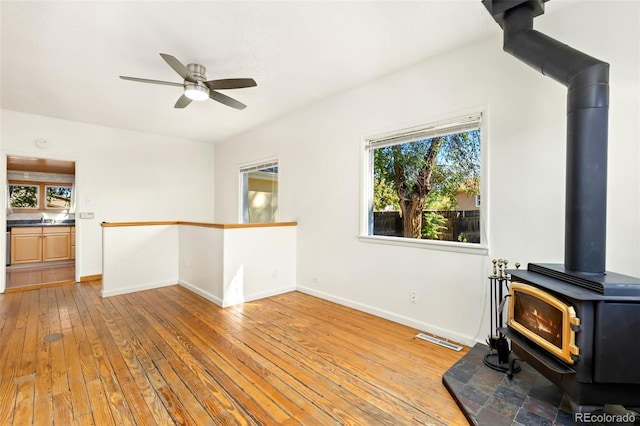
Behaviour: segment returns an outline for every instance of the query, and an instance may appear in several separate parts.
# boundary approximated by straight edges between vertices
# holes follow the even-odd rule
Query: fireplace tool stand
[[[484,356],[484,364],[494,370],[508,374],[509,378],[512,378],[514,373],[520,372],[521,368],[516,364],[517,358],[511,356],[511,351],[509,343],[506,336],[499,330],[505,326],[503,316],[503,308],[508,296],[508,289],[509,277],[506,271],[508,261],[504,259],[494,259],[492,275],[489,276],[490,294],[490,332],[487,342],[491,351]],[[520,265],[516,264],[517,269]]]

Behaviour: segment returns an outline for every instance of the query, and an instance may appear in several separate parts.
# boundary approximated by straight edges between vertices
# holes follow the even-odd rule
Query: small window
[[[68,186],[58,186],[46,185],[45,187],[46,199],[45,209],[70,209],[71,205],[72,193],[72,187]]]
[[[481,145],[480,114],[477,114],[399,131],[367,139],[365,146],[365,188],[368,193],[364,194],[368,235],[479,244],[482,244],[480,195],[481,183]]]
[[[9,201],[9,207],[14,210],[21,210],[30,211],[34,210],[41,211],[55,210],[57,211],[70,210],[72,206],[73,192],[73,185],[64,183],[60,184],[56,183],[32,181],[9,181],[8,187]]]
[[[26,184],[9,184],[9,199],[10,207],[17,209],[31,209],[38,210],[40,207],[40,185]]]
[[[242,211],[242,219],[243,223],[272,223],[278,221],[278,161],[269,161],[241,168],[240,171],[242,183],[241,187]]]

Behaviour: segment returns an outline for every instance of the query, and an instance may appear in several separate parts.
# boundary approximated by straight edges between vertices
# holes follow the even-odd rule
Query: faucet
[[[45,217],[43,213],[41,216],[41,221],[39,222],[44,223],[45,219]]]

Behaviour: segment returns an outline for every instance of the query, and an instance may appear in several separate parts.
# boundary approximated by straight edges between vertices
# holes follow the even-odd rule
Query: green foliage
[[[39,187],[32,185],[9,185],[9,194],[10,206],[13,208],[38,208],[38,197]]]
[[[461,133],[445,135],[440,137],[415,141],[393,146],[379,148],[374,151],[374,203],[380,206],[395,205],[388,201],[389,186],[397,194],[402,193],[407,200],[414,195],[425,197],[425,205],[437,205],[448,199],[447,209],[455,209],[457,201],[456,195],[460,189],[472,195],[479,194],[480,170],[480,130],[474,130]],[[430,150],[433,146],[437,153],[436,160],[432,167],[429,163]]]
[[[459,242],[468,242],[468,236],[463,232],[459,234],[457,239],[458,239]]]
[[[399,200],[394,188],[393,185],[386,181],[384,177],[378,177],[374,184],[374,211],[384,211],[386,210],[399,211]]]
[[[447,221],[446,217],[434,212],[430,212],[424,215],[423,219],[422,238],[437,240],[441,232],[447,229],[445,225]]]

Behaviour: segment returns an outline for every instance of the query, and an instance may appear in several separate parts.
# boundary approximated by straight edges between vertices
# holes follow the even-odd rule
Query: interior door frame
[[[46,159],[72,162],[75,164],[74,183],[74,197],[76,201],[76,211],[74,214],[76,237],[76,253],[74,261],[75,269],[75,282],[80,282],[80,270],[79,266],[81,257],[81,245],[79,235],[81,235],[81,221],[77,221],[77,204],[80,199],[79,171],[78,160],[46,155],[46,153],[35,155],[27,153],[17,153],[0,151],[0,165],[1,169],[0,176],[3,176],[3,185],[1,185],[0,195],[5,201],[5,208],[1,209],[0,218],[0,226],[5,227],[5,237],[2,242],[0,249],[0,255],[6,260],[6,237],[7,215],[6,201],[8,196],[6,183],[8,175],[7,164],[7,160],[9,156]],[[6,287],[6,262],[0,262],[0,293],[5,293]]]

